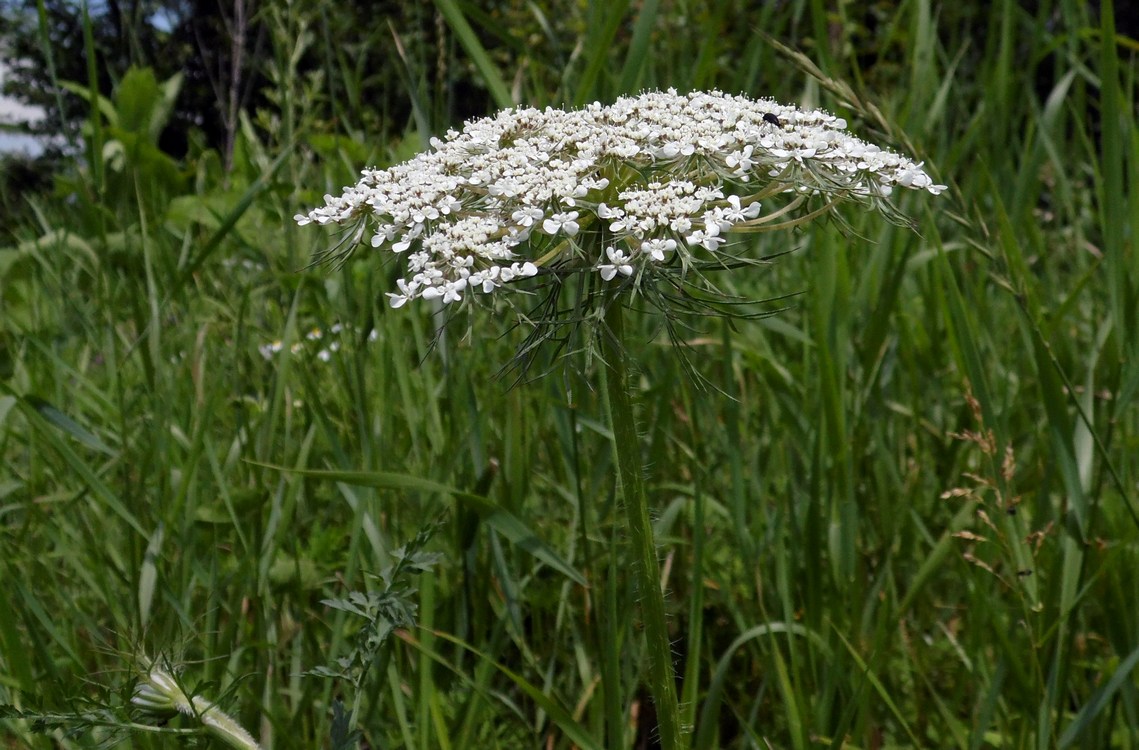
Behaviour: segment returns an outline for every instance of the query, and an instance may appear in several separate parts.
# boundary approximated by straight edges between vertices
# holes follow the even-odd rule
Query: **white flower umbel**
[[[944,190],[912,159],[863,141],[845,131],[846,122],[832,114],[712,91],[681,94],[671,90],[621,98],[608,107],[596,103],[579,110],[518,108],[475,121],[432,141],[432,149],[387,170],[364,170],[361,180],[338,196],[325,196],[326,205],[295,217],[298,224],[347,224],[354,227],[343,250],[349,254],[362,242],[399,256],[407,269],[388,298],[394,308],[420,297],[455,304],[474,294],[491,294],[508,288],[512,281],[545,272],[594,271],[607,282],[640,281],[675,264],[685,271],[696,261],[715,262],[733,232],[781,229],[818,216],[844,200],[859,201],[899,219],[887,200],[896,186],[936,194]],[[605,247],[607,256],[596,257],[594,249]],[[762,202],[775,204],[761,215]]]

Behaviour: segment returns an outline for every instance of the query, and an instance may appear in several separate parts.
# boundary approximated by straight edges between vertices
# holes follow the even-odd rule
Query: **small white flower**
[[[521,264],[517,262],[513,263],[510,267],[504,267],[500,269],[499,277],[503,283],[509,282],[516,278],[525,278],[535,276],[538,272],[537,266],[533,263],[528,261]]]
[[[488,194],[496,197],[500,196],[510,198],[517,196],[522,191],[523,186],[515,180],[509,179],[504,179],[488,186]]]
[[[736,195],[730,195],[727,199],[730,204],[728,208],[723,209],[722,215],[724,219],[732,224],[736,224],[758,216],[761,209],[761,204],[757,202],[753,202],[746,208],[741,208],[740,198]]]
[[[500,272],[500,267],[494,266],[489,269],[477,272],[468,277],[468,283],[470,287],[480,291],[485,294],[491,293],[499,286],[496,280]]]
[[[444,287],[443,292],[443,302],[446,304],[461,301],[461,292],[467,287],[467,279],[463,278],[452,282],[448,282]]]
[[[461,210],[462,206],[458,199],[451,195],[445,195],[438,207],[438,211],[444,215],[448,215],[452,213],[456,213]]]
[[[666,258],[666,254],[675,250],[677,246],[676,240],[670,239],[661,239],[658,238],[646,240],[641,249],[651,257],[654,261],[663,262]]]
[[[579,230],[579,226],[576,220],[579,216],[579,211],[570,211],[572,212],[559,213],[555,214],[543,222],[543,230],[548,234],[552,235],[556,234],[560,231],[564,231],[569,236],[573,236],[577,234]]]
[[[269,344],[263,345],[259,347],[259,352],[263,357],[264,359],[269,360],[283,349],[283,342],[280,340],[275,340]]]
[[[528,241],[533,230],[533,226],[527,227],[508,227],[505,239],[510,246],[516,246]]]
[[[726,243],[725,239],[714,234],[709,234],[701,230],[697,230],[685,238],[688,246],[701,246],[711,252],[715,252],[721,244]]]
[[[414,281],[409,283],[403,279],[397,279],[397,285],[400,291],[400,294],[388,293],[389,303],[392,308],[398,308],[404,305],[407,301],[415,296],[419,285]]]
[[[694,190],[695,197],[703,203],[709,203],[717,200],[721,200],[725,197],[722,189],[718,186],[700,186]]]
[[[669,225],[671,229],[679,234],[686,234],[691,230],[692,224],[691,220],[687,217],[676,217]]]
[[[384,242],[392,240],[397,236],[395,227],[390,225],[385,225],[381,224],[376,226],[375,233],[371,240],[372,247],[379,248]]]
[[[725,160],[725,164],[734,170],[733,174],[742,175],[748,171],[757,163],[750,158],[755,150],[753,146],[749,144],[741,150],[729,154]]]
[[[707,234],[718,235],[722,232],[726,232],[730,230],[732,223],[727,217],[723,207],[717,207],[712,210],[704,214],[705,230]]]
[[[599,218],[606,219],[616,219],[624,216],[624,211],[620,208],[611,208],[605,203],[599,203],[597,209],[597,214]]]
[[[531,206],[525,206],[514,211],[511,216],[512,220],[519,226],[528,228],[532,226],[535,221],[542,221],[544,213],[541,209]]]
[[[610,261],[610,264],[602,264],[597,267],[604,281],[610,281],[619,273],[627,277],[633,275],[633,268],[624,252],[611,246],[606,248],[606,253]]]
[[[423,223],[437,220],[441,215],[439,210],[434,206],[425,206],[417,212],[413,212],[413,218],[418,223]]]

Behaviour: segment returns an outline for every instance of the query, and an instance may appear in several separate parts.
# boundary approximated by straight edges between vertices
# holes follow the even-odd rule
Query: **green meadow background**
[[[291,220],[371,167],[404,160],[465,119],[516,104],[574,106],[653,88],[720,89],[835,111],[866,139],[918,155],[947,193],[899,196],[916,232],[850,205],[845,221],[752,240],[756,255],[783,254],[767,268],[723,279],[730,291],[769,302],[762,320],[684,318],[678,350],[650,310],[629,317],[636,404],[666,588],[682,706],[693,748],[1139,748],[1139,330],[1137,25],[1109,2],[687,2],[683,0],[352,4],[299,0],[251,6],[263,87],[230,121],[231,148],[165,153],[160,143],[180,87],[145,64],[112,69],[91,41],[45,55],[83,55],[87,77],[58,83],[58,97],[84,112],[82,136],[39,191],[4,187],[0,271],[0,747],[221,747],[189,716],[158,723],[129,707],[143,658],[168,662],[188,690],[218,703],[269,748],[653,748],[655,723],[598,373],[580,358],[551,359],[519,379],[509,365],[527,332],[483,310],[437,334],[430,304],[388,309],[396,269],[367,251],[341,267],[308,265],[339,236]]]

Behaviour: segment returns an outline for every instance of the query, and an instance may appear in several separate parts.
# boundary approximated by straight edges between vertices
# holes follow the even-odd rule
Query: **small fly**
[[[782,127],[782,123],[780,119],[775,115],[771,113],[765,113],[763,116],[763,120],[768,123],[774,125],[778,127]]]

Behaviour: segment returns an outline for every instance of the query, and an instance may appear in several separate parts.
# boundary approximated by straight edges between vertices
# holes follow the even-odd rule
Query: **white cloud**
[[[39,107],[33,107],[4,96],[0,96],[0,123],[11,123],[25,121],[38,121],[44,117],[44,110]],[[37,139],[27,135],[12,133],[0,132],[0,153],[8,153],[21,152],[34,156],[42,152],[43,144]],[[8,65],[0,59],[0,87],[7,78]]]
[[[7,97],[0,96],[0,122],[11,122],[27,120],[35,121],[43,118],[44,110],[39,107],[32,107]],[[0,60],[0,87],[6,81],[8,68],[6,63]]]

